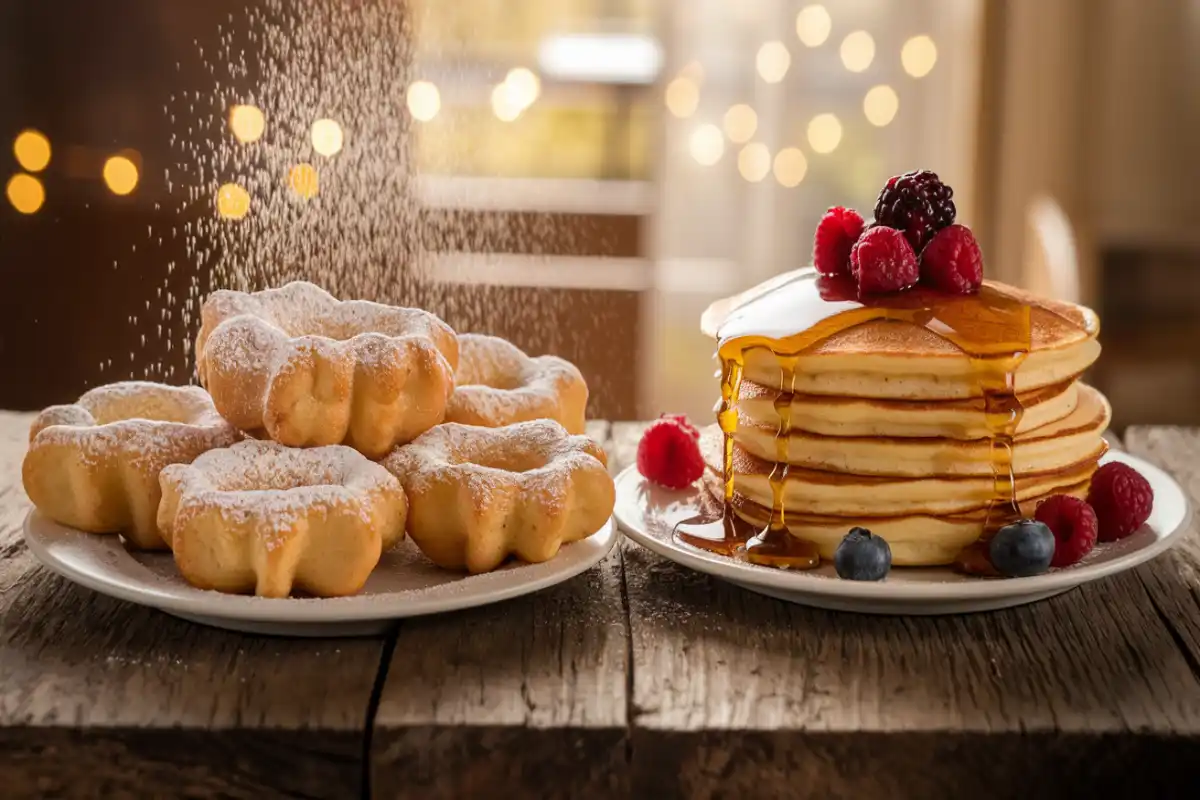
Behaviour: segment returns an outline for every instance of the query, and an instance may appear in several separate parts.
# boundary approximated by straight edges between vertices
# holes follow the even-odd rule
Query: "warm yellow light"
[[[790,65],[790,54],[783,42],[775,41],[765,42],[759,49],[756,58],[757,71],[764,81],[771,83],[778,83],[784,78]]]
[[[700,126],[692,133],[689,143],[689,150],[694,159],[701,165],[710,166],[717,163],[724,153],[724,138],[720,130],[714,125],[709,123]]]
[[[6,187],[6,194],[9,201],[17,211],[23,214],[34,214],[43,206],[45,195],[43,184],[36,177],[26,174],[17,174],[10,179]]]
[[[510,122],[516,119],[523,109],[514,96],[508,84],[503,82],[495,86],[491,94],[491,103],[495,117],[504,122]]]
[[[509,94],[514,102],[523,110],[532,105],[540,94],[540,81],[537,75],[527,68],[519,67],[509,70],[504,82],[508,87]]]
[[[291,190],[299,197],[306,200],[310,199],[318,194],[319,188],[318,172],[311,164],[301,163],[292,167],[289,172],[288,183]]]
[[[842,126],[837,117],[831,113],[816,115],[809,123],[807,130],[807,137],[810,145],[815,152],[822,154],[832,153],[839,146],[842,136]]]
[[[737,104],[729,108],[724,117],[724,129],[730,140],[737,143],[743,143],[749,141],[753,136],[757,128],[757,116],[755,111],[749,106],[745,104]]]
[[[219,187],[217,195],[217,211],[223,218],[239,220],[245,217],[249,211],[251,200],[247,191],[239,185],[234,183],[228,183]]]
[[[252,105],[235,105],[230,109],[229,122],[230,129],[237,140],[244,143],[252,143],[261,138],[265,129],[265,116],[260,109]]]
[[[924,35],[920,35],[908,39],[902,47],[901,58],[903,68],[911,76],[917,78],[923,77],[931,72],[937,62],[937,48],[931,37]]]
[[[416,81],[410,85],[407,94],[407,107],[414,119],[423,122],[427,122],[433,119],[438,113],[440,109],[440,93],[436,85],[427,81]]]
[[[863,72],[869,67],[875,57],[875,42],[869,33],[860,30],[848,34],[842,42],[840,48],[840,57],[846,69],[852,72]]]
[[[138,168],[130,159],[124,156],[112,156],[107,159],[103,167],[102,174],[103,179],[110,191],[117,195],[128,195],[136,188],[139,178]]]
[[[779,151],[775,157],[773,167],[774,174],[778,182],[783,186],[789,188],[797,186],[805,177],[808,165],[806,157],[798,148],[790,147]]]
[[[823,5],[808,5],[798,13],[796,20],[796,29],[798,37],[802,43],[809,47],[816,47],[824,43],[829,37],[831,30],[831,17]]]
[[[338,153],[343,148],[344,136],[341,126],[333,119],[317,119],[313,124],[311,130],[311,140],[315,151],[322,156],[331,157]]]
[[[898,111],[899,101],[898,94],[888,85],[878,85],[869,90],[864,97],[863,106],[864,112],[869,122],[875,126],[882,127],[891,123]]]
[[[699,99],[699,91],[695,82],[687,77],[680,77],[671,81],[668,85],[665,92],[665,100],[668,110],[675,116],[679,118],[687,118],[696,111]]]
[[[30,129],[21,132],[14,141],[13,151],[18,164],[24,169],[30,172],[40,172],[49,164],[51,157],[51,150],[50,143],[47,137],[38,131]]]
[[[761,182],[771,170],[771,156],[767,147],[764,143],[755,142],[745,146],[738,154],[738,169],[743,178],[751,182]]]

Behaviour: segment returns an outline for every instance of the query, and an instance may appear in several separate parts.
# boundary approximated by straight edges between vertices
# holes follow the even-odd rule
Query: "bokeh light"
[[[665,91],[665,102],[668,109],[673,115],[681,119],[691,116],[696,110],[699,100],[699,90],[697,85],[691,78],[682,76],[671,81]]]
[[[832,152],[839,146],[842,136],[842,126],[836,115],[829,113],[816,115],[807,125],[807,137],[810,145],[814,152],[821,154],[827,154]]]
[[[784,78],[790,66],[790,54],[785,45],[779,41],[765,42],[759,49],[756,58],[756,68],[763,80],[769,83],[778,83]]]
[[[124,156],[116,155],[108,158],[104,164],[102,172],[103,179],[110,191],[117,195],[127,195],[134,191],[139,181],[139,170],[132,160]]]
[[[265,130],[265,116],[260,109],[252,105],[235,105],[230,109],[229,122],[230,129],[237,140],[244,143],[252,143],[261,138]]]
[[[419,80],[411,84],[407,93],[407,107],[414,119],[423,122],[427,122],[435,118],[440,109],[440,93],[436,85],[428,81]]]
[[[523,67],[518,67],[510,70],[507,74],[504,82],[508,87],[512,100],[518,104],[523,111],[534,103],[540,94],[541,87],[540,80],[537,75],[527,68]]]
[[[491,94],[491,103],[494,114],[500,120],[504,122],[511,122],[519,116],[523,109],[514,96],[510,86],[503,81],[495,86]]]
[[[318,173],[315,167],[307,163],[299,163],[292,167],[288,176],[288,186],[297,197],[306,200],[316,196],[319,190],[319,180]]]
[[[738,169],[743,178],[751,182],[761,182],[771,170],[771,158],[770,153],[766,145],[760,142],[754,142],[745,146],[738,154]]]
[[[250,196],[244,188],[235,183],[226,183],[219,188],[217,194],[217,210],[221,217],[234,220],[240,220],[248,214],[251,202]]]
[[[311,140],[315,151],[322,156],[331,157],[341,151],[344,143],[344,136],[342,128],[335,120],[324,118],[314,121],[311,130]]]
[[[6,188],[6,195],[9,201],[18,212],[29,215],[37,212],[45,202],[45,192],[42,183],[34,176],[22,173],[13,176],[8,182]]]
[[[797,36],[803,44],[809,47],[817,47],[824,43],[830,35],[832,23],[829,13],[824,6],[817,4],[804,7],[797,15],[796,22]]]
[[[864,97],[863,106],[864,112],[869,122],[875,126],[882,127],[892,122],[898,112],[899,100],[897,93],[889,85],[879,85],[870,89]]]
[[[786,188],[791,188],[801,184],[806,174],[808,166],[807,160],[802,151],[794,147],[782,148],[776,155],[773,164],[773,171],[777,181]]]
[[[692,133],[689,143],[689,150],[694,159],[701,165],[710,166],[716,164],[721,158],[724,152],[724,137],[721,131],[717,126],[709,123],[700,126]]]
[[[20,132],[14,141],[13,151],[18,164],[25,170],[29,172],[40,172],[49,164],[51,157],[51,147],[48,138],[39,131],[30,129]]]
[[[724,130],[729,139],[736,143],[748,142],[753,136],[757,128],[757,115],[753,108],[745,104],[738,104],[729,108],[724,117]]]
[[[840,57],[846,69],[856,73],[865,71],[873,61],[875,54],[875,41],[868,32],[859,30],[848,34],[842,42],[840,48]]]
[[[915,78],[920,78],[930,73],[936,64],[938,55],[936,46],[932,38],[926,35],[920,35],[911,38],[906,41],[901,50],[901,60],[904,71]]]

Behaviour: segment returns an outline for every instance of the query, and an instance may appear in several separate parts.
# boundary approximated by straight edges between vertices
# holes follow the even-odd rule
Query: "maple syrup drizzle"
[[[921,326],[957,347],[967,358],[983,399],[993,477],[993,494],[980,541],[965,549],[957,565],[972,572],[986,572],[986,558],[980,565],[981,547],[989,533],[1020,516],[1012,463],[1013,439],[1024,412],[1015,389],[1015,373],[1030,350],[1031,307],[987,285],[974,295],[951,295],[916,289],[901,294],[859,299],[851,283],[820,277],[811,270],[801,270],[789,278],[773,280],[769,288],[732,309],[718,330],[718,356],[721,362],[721,398],[716,414],[723,437],[724,510],[720,516],[704,515],[678,523],[674,535],[686,544],[770,566],[805,569],[820,564],[816,546],[790,534],[787,528],[786,488],[792,427],[791,414],[798,358],[807,349],[840,332],[873,320],[899,321]],[[780,421],[776,435],[776,463],[769,477],[773,501],[768,525],[757,533],[733,513],[734,491],[733,443],[737,427],[737,404],[747,353],[760,347],[773,353],[780,366],[780,393],[774,403]]]

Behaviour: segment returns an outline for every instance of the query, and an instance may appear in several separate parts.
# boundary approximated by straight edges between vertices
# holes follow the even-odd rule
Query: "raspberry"
[[[915,252],[919,253],[938,231],[955,222],[956,210],[952,200],[953,190],[941,182],[936,174],[928,170],[911,172],[890,178],[878,197],[874,212],[876,223],[902,230]]]
[[[1148,481],[1134,469],[1120,462],[1111,462],[1102,466],[1093,474],[1087,500],[1095,510],[1099,523],[1099,540],[1103,542],[1115,541],[1133,533],[1149,518],[1153,505],[1153,491]]]
[[[916,256],[902,233],[894,228],[876,226],[866,231],[851,249],[851,266],[860,294],[896,292],[914,285],[920,276]]]
[[[961,294],[970,294],[978,291],[983,279],[983,263],[981,251],[975,238],[969,228],[956,224],[944,228],[935,235],[922,252],[920,258],[921,281],[941,290]]]
[[[853,210],[840,207],[832,207],[826,212],[817,227],[814,238],[813,263],[819,273],[826,276],[850,275],[850,256],[851,248],[863,232],[864,222],[861,216]]]
[[[704,463],[697,440],[698,433],[690,423],[681,423],[675,418],[664,416],[650,425],[644,433],[638,445],[637,466],[640,473],[653,483],[673,489],[684,489],[703,475]]]
[[[1096,513],[1090,505],[1082,500],[1068,495],[1055,495],[1041,503],[1036,509],[1035,518],[1046,525],[1054,535],[1056,542],[1051,566],[1058,568],[1070,566],[1077,563],[1093,549],[1097,540],[1098,528]]]
[[[690,421],[685,414],[661,414],[660,419],[671,420],[686,430],[694,439],[698,440],[700,435],[699,431]]]

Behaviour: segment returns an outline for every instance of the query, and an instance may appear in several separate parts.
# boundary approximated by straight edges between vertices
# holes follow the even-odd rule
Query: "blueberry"
[[[885,539],[874,535],[866,528],[856,527],[850,530],[835,551],[834,562],[836,573],[843,579],[862,581],[881,581],[889,572],[892,557],[890,547]]]
[[[989,544],[989,554],[992,564],[1001,574],[1011,577],[1025,577],[1044,573],[1049,567],[1055,551],[1055,537],[1045,523],[1032,520],[1023,520],[1000,528]]]

